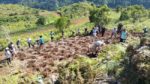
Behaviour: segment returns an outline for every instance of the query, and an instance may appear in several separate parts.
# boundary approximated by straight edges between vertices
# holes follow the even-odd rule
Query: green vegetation
[[[63,7],[56,12],[51,12],[27,7],[18,5],[0,5],[0,47],[5,48],[10,40],[14,42],[20,38],[22,47],[27,45],[26,41],[28,37],[32,38],[34,42],[41,34],[46,42],[48,42],[50,38],[49,32],[51,31],[55,32],[54,40],[60,40],[63,35],[64,30],[64,37],[67,38],[71,36],[72,31],[76,31],[79,27],[83,35],[85,26],[90,31],[94,25],[100,25],[104,26],[109,29],[116,27],[121,22],[127,30],[127,31],[134,30],[134,32],[139,31],[137,32],[142,32],[143,27],[146,26],[150,27],[150,10],[138,5],[125,7],[126,8],[119,7],[116,9],[109,8],[107,5],[104,5],[97,7],[93,4],[83,3],[76,3],[72,5]],[[150,38],[150,34],[145,34],[145,37],[140,40],[138,37],[132,37],[130,33],[126,43],[111,44],[104,46],[96,59],[83,56],[76,56],[75,59],[67,59],[63,61],[59,61],[57,66],[56,70],[59,74],[59,78],[58,81],[63,84],[90,84],[94,82],[98,79],[104,78],[104,75],[108,74],[109,75],[113,75],[115,78],[115,80],[120,79],[123,83],[127,84],[131,83],[132,84],[138,84],[138,82],[141,81],[139,84],[149,84],[149,68],[150,70],[149,61],[149,47],[141,53],[137,52],[138,48],[144,45],[149,46]],[[5,84],[12,84],[12,82],[15,84],[21,83],[19,84],[25,83],[29,84],[33,82],[33,83],[38,79],[34,79],[37,77],[34,73],[34,76],[22,76],[22,74],[18,74],[12,75],[12,72],[11,75],[0,76],[0,83],[2,82]],[[110,1],[104,0],[93,0],[94,3],[98,2],[104,4],[104,3],[108,4],[111,0]],[[64,5],[64,3],[57,5],[54,1],[55,6]],[[30,4],[26,3],[24,5],[28,4],[29,6],[33,6],[33,3]],[[68,0],[64,1],[70,4],[74,2],[67,2]],[[82,21],[84,17],[87,21]],[[123,4],[127,6],[127,2]],[[128,47],[127,45],[133,45]],[[41,5],[46,4],[45,2]],[[40,6],[36,8],[41,8]],[[131,64],[131,59],[133,61]],[[59,1],[64,2],[62,0]],[[17,64],[15,60],[15,64]],[[25,1],[31,1],[27,0]],[[38,4],[34,3],[36,5]],[[15,68],[17,67],[13,66]],[[58,2],[60,2],[56,0]],[[143,82],[144,79],[144,83]]]
[[[108,5],[104,5],[98,8],[94,8],[94,9],[90,11],[90,15],[89,18],[91,22],[95,23],[95,25],[99,25],[103,26],[109,23],[109,16],[108,18],[109,14],[107,13],[111,10],[106,6]]]
[[[62,8],[58,9],[58,13],[59,12],[61,16],[63,16],[67,17],[71,19],[85,17],[89,16],[89,13],[91,9],[92,11],[93,7],[91,4],[87,3],[76,3],[68,6],[60,7]]]
[[[90,29],[92,28],[93,23],[96,24],[98,24],[105,25],[107,29],[108,28],[110,29],[116,27],[119,23],[123,23],[125,25],[124,27],[128,30],[142,31],[143,27],[146,26],[150,26],[149,14],[149,10],[144,8],[141,6],[130,6],[126,8],[120,8],[118,12],[114,11],[113,9],[109,8],[105,5],[101,6],[97,8],[96,6],[88,4],[89,3],[81,3],[77,4],[74,4],[70,6],[62,7],[59,11],[61,10],[62,16],[63,17],[67,16],[68,19],[70,19],[71,25],[70,24],[69,28],[65,28],[65,37],[69,37],[71,35],[71,31],[75,31],[78,29],[76,28],[82,27],[84,28],[86,27]],[[55,24],[57,23],[59,16],[56,12],[50,12],[31,8],[17,5],[1,5],[0,8],[2,12],[0,17],[1,27],[0,36],[1,34],[0,42],[2,47],[6,46],[8,41],[14,41],[14,43],[17,39],[21,38],[23,42],[22,43],[23,46],[26,45],[26,38],[30,37],[35,39],[40,35],[42,34],[47,42],[49,39],[49,32],[52,31],[56,32],[57,35],[55,35],[55,40],[58,40],[61,36],[62,35],[59,31],[58,33],[60,26],[59,28],[57,24],[57,28],[55,28]],[[140,17],[138,17],[139,21],[137,20],[133,21],[132,11],[136,10],[134,11],[141,11],[145,13],[140,14]],[[90,17],[89,18],[92,23],[85,21],[83,24],[81,19],[85,17],[86,18]],[[72,21],[78,21],[79,18],[79,22],[72,24]],[[74,18],[73,16],[71,20],[71,14],[74,14]],[[84,6],[83,5],[83,4],[87,5],[87,8]],[[85,8],[85,11],[83,11],[83,8]],[[81,32],[82,31],[84,30],[81,28]],[[84,17],[84,14],[88,14],[86,15]],[[63,24],[63,26],[65,22],[64,20]]]
[[[70,24],[70,20],[66,17],[62,17],[58,19],[55,24],[56,28],[58,28],[58,29],[62,34],[62,38],[64,35],[64,29],[68,27]]]

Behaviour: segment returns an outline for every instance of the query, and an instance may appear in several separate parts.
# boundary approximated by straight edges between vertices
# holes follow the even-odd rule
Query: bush
[[[130,16],[127,11],[123,11],[122,13],[121,11],[121,15],[119,19],[119,20],[124,21],[122,20],[127,20],[131,17]]]
[[[46,25],[46,18],[44,16],[40,16],[37,21],[36,24],[39,25]]]

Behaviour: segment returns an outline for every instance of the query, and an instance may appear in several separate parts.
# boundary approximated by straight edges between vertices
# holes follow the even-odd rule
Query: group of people
[[[5,59],[6,59],[7,64],[11,64],[11,61],[13,59],[14,56],[17,53],[16,49],[18,48],[19,49],[21,48],[21,40],[19,39],[16,41],[16,47],[15,47],[15,45],[13,44],[13,42],[10,42],[7,47],[5,48]],[[39,39],[38,40],[36,40],[36,44],[39,46],[40,49],[42,49],[44,44],[44,40],[42,36],[39,36]],[[29,48],[34,47],[35,44],[32,43],[32,39],[30,38],[27,39],[27,43]],[[16,48],[16,47],[18,47]]]
[[[120,37],[120,42],[125,42],[127,37],[127,32],[121,23],[120,25],[119,23],[118,28],[114,28],[112,29],[110,38],[114,38],[112,37],[116,38],[118,34],[120,36],[119,39]],[[89,32],[87,28],[84,29],[84,35],[91,35],[95,37],[97,37],[97,34],[101,34],[102,38],[105,34],[106,30],[106,28],[98,25],[99,26],[96,26]],[[16,48],[13,43],[14,42],[11,42],[9,43],[7,48],[5,48],[5,53],[6,59],[8,64],[10,64],[12,59],[13,59],[13,57],[16,53]],[[44,40],[43,36],[39,36],[39,37],[34,43],[31,38],[27,38],[27,43],[29,48],[33,47],[34,49],[35,45],[38,45],[40,50],[41,49],[42,49],[44,44]],[[101,46],[105,45],[105,42],[101,40],[97,40],[93,45],[94,50],[93,48],[93,50],[96,51],[100,49],[100,45]],[[16,45],[19,50],[21,47],[21,40],[19,39],[16,41]],[[54,34],[54,32],[50,31],[49,36],[50,34],[51,41],[55,40],[54,39],[55,32]],[[143,29],[144,33],[147,33],[148,31],[148,30],[146,27]],[[82,34],[80,32],[80,29],[77,29],[77,33],[76,34],[78,35]],[[76,32],[72,32],[73,36],[75,33]]]

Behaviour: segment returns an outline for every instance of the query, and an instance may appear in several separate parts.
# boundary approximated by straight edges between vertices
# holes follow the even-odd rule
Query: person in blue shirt
[[[39,43],[40,48],[43,48],[44,42],[43,36],[40,36]]]
[[[127,33],[125,29],[124,29],[121,31],[120,42],[125,42],[127,37]]]

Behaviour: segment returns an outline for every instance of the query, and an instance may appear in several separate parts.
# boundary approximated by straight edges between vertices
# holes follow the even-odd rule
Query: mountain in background
[[[30,7],[43,9],[50,10],[55,10],[60,7],[71,4],[75,3],[88,1],[88,2],[96,4],[98,6],[102,4],[107,4],[109,6],[115,8],[113,7],[122,6],[134,5],[136,4],[145,6],[146,8],[150,8],[150,1],[148,0],[0,0],[0,3],[3,4],[22,4]]]

